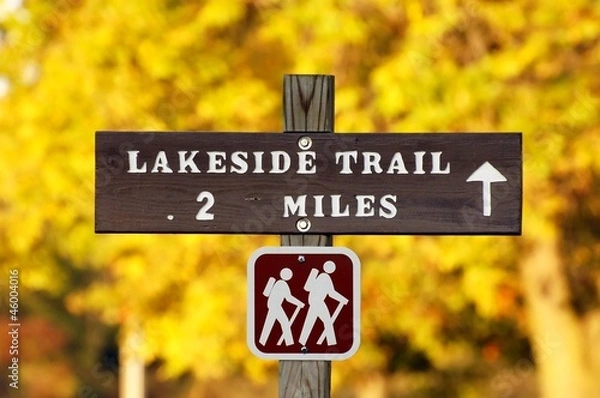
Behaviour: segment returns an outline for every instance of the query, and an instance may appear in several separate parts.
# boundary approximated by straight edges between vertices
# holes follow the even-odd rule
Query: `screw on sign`
[[[322,360],[345,359],[355,354],[360,342],[360,263],[356,254],[347,248],[324,247],[268,247],[257,250],[248,261],[248,344],[253,353],[262,358],[296,360]]]

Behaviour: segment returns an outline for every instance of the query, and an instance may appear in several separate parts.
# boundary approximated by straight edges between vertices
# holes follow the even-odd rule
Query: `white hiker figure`
[[[316,344],[322,344],[325,338],[329,346],[333,345],[337,342],[333,325],[343,306],[348,303],[348,299],[336,291],[330,276],[335,270],[337,265],[332,261],[326,261],[323,266],[324,273],[319,274],[319,270],[315,268],[311,270],[304,287],[305,290],[309,292],[308,299],[309,306],[306,318],[300,335],[299,342],[305,346],[310,334],[317,319],[321,320],[325,329]],[[327,297],[330,297],[339,303],[333,314],[330,313],[325,301]]]
[[[268,297],[267,302],[268,309],[266,318],[259,340],[260,344],[265,345],[270,335],[276,320],[280,324],[282,331],[282,335],[278,343],[279,346],[284,340],[287,346],[294,344],[293,337],[291,331],[291,326],[299,311],[306,305],[292,295],[287,282],[292,278],[293,274],[290,268],[285,268],[280,271],[280,279],[276,281],[272,276],[268,281],[263,292],[264,297]],[[284,300],[296,305],[296,310],[290,319],[288,317],[283,307]]]

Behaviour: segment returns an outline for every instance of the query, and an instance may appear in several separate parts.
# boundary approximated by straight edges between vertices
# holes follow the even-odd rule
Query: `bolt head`
[[[309,219],[305,218],[301,218],[303,219],[299,219],[296,223],[296,227],[299,232],[305,232],[309,231],[311,227],[311,223]]]
[[[312,140],[310,137],[304,136],[298,140],[298,145],[301,150],[307,150],[311,148],[312,144]]]

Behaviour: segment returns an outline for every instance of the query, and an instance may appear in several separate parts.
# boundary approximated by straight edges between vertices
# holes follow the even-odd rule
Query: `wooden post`
[[[296,133],[308,131],[315,132],[334,132],[334,76],[324,75],[285,75],[283,99],[284,133]],[[331,361],[279,361],[279,398],[300,397],[328,398],[330,394],[331,372]],[[332,235],[301,235],[281,235],[281,246],[332,246]]]

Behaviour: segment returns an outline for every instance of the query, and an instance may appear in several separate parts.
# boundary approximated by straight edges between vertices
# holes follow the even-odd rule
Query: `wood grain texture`
[[[334,77],[325,75],[284,75],[284,96],[283,100],[284,112],[284,132],[302,132],[306,131],[325,132],[334,132]]]
[[[522,200],[522,135],[517,133],[401,133],[340,134],[304,132],[300,134],[257,133],[157,132],[112,132],[96,133],[96,233],[198,233],[295,234],[298,215],[285,216],[284,199],[305,196],[305,212],[311,223],[310,232],[316,234],[468,234],[519,234],[521,230]],[[486,217],[482,211],[482,182],[468,182],[469,176],[485,162],[489,162],[506,177],[507,181],[491,185],[492,213]],[[298,174],[301,136],[312,141],[310,149],[315,155],[314,174]],[[196,215],[202,206],[196,198],[202,190],[214,194],[213,220],[197,221]],[[290,169],[284,173],[270,173],[272,151],[284,152],[290,155]],[[233,154],[244,150],[248,155],[248,172],[241,174],[231,172]],[[199,173],[181,172],[178,153],[198,152],[193,159]],[[381,155],[381,173],[362,173],[366,164],[362,153]],[[352,173],[342,175],[338,152],[355,152],[360,155],[351,163]],[[223,173],[209,173],[209,151],[224,154]],[[394,195],[396,214],[392,217],[381,217],[381,199],[387,195]],[[173,170],[169,173],[151,173],[158,152],[163,152]],[[358,216],[358,195],[371,195],[373,199],[371,214]],[[398,174],[385,172],[396,154],[402,155],[405,172]],[[145,165],[147,173],[127,173],[131,164],[126,151],[136,151],[137,167]],[[264,152],[263,173],[252,173],[255,166],[252,153]],[[349,207],[347,216],[333,216],[334,196],[338,197],[338,208]],[[438,152],[439,168],[448,168],[448,174],[434,174],[433,155]],[[422,153],[422,173],[415,173],[417,167],[415,153]],[[315,198],[321,196],[322,215],[317,215]]]
[[[279,372],[279,398],[321,398],[330,396],[331,361],[280,361]]]
[[[283,101],[284,117],[284,132],[301,132],[305,131],[326,132],[333,132],[334,126],[334,77],[321,75],[285,75],[284,80],[284,97]],[[279,368],[279,398],[286,398],[307,397],[324,398],[330,397],[331,373],[331,361],[280,361]],[[332,235],[281,235],[281,246],[332,246]]]

